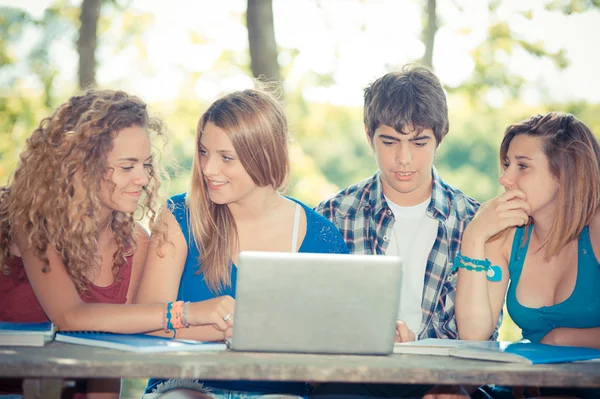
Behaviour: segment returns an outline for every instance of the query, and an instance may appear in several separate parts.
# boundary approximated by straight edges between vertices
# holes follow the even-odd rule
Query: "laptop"
[[[262,252],[241,252],[238,261],[236,289],[235,318],[232,338],[229,343],[232,350],[239,351],[381,355],[391,354],[393,350],[402,276],[402,259],[396,256]]]

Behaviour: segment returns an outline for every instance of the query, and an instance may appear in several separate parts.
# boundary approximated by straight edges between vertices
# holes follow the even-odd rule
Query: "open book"
[[[53,324],[49,322],[32,323],[18,322],[10,322],[0,321],[0,346],[42,346],[53,339],[55,331],[55,328]]]
[[[447,356],[510,363],[541,364],[558,363],[588,360],[600,360],[600,350],[592,348],[535,344],[525,341],[514,342],[496,341],[478,341],[435,339],[426,339],[422,340],[395,344],[393,353]]]
[[[208,342],[188,340],[181,340],[142,334],[121,334],[104,332],[82,331],[61,331],[56,333],[55,340],[60,342],[100,347],[115,349],[125,351],[141,353],[177,352],[218,351],[226,350],[226,344],[223,342]]]

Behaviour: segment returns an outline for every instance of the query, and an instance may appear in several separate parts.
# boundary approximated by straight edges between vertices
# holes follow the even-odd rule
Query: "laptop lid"
[[[400,257],[391,256],[264,252],[241,252],[238,261],[236,289],[235,320],[231,345],[232,350],[250,351],[358,354],[391,354],[393,349],[402,275],[402,261]]]

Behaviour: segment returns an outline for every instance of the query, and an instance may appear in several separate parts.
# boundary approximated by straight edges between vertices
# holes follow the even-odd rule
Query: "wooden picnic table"
[[[514,364],[436,356],[407,355],[371,356],[232,352],[203,352],[140,354],[87,346],[52,342],[43,347],[0,347],[0,377],[24,377],[25,399],[58,397],[59,386],[61,379],[78,378],[192,378],[222,380],[296,381],[430,384],[467,384],[472,385],[495,384],[531,386],[576,387],[600,387],[600,362],[586,362],[539,365]]]

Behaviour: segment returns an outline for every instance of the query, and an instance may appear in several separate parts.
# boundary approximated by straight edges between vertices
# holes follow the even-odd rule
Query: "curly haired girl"
[[[187,304],[179,302],[132,305],[145,261],[149,238],[147,231],[135,220],[135,216],[154,220],[160,173],[152,154],[151,135],[163,136],[161,121],[150,117],[143,101],[122,91],[94,90],[72,98],[43,120],[27,141],[11,183],[0,190],[0,320],[22,322],[52,321],[60,330],[86,330],[134,333],[209,324],[224,330],[228,327],[217,312],[224,307],[224,314],[233,311],[233,300]]]

